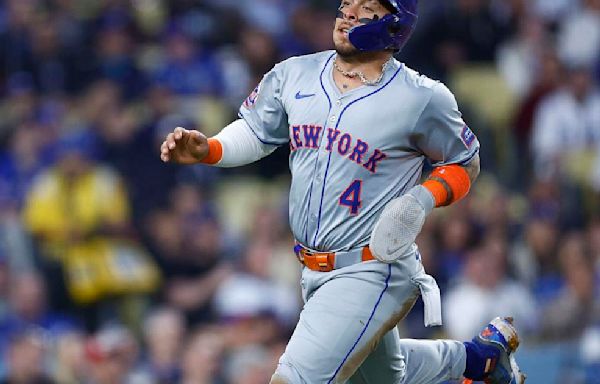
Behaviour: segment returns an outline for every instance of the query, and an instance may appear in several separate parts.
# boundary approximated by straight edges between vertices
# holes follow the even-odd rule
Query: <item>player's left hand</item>
[[[390,263],[408,254],[416,238],[420,232],[427,216],[433,207],[433,199],[429,193],[422,191],[423,186],[419,186],[400,197],[391,201],[384,209],[380,217],[376,223],[372,232],[369,246],[374,257],[381,262]]]

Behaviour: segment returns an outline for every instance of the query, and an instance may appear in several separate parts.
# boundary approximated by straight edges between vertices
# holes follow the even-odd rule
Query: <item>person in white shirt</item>
[[[587,67],[578,67],[570,69],[566,84],[550,95],[542,102],[536,113],[530,145],[533,157],[535,176],[541,180],[547,180],[555,178],[563,173],[567,157],[577,152],[594,151],[600,144],[600,93],[594,84],[591,72]]]

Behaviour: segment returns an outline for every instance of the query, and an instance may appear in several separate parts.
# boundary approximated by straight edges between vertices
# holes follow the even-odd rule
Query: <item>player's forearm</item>
[[[423,184],[416,186],[406,193],[413,196],[421,204],[427,216],[435,207],[441,207],[450,205],[464,198],[468,193],[472,184],[478,176],[480,171],[480,160],[477,154],[466,165],[459,165],[456,164],[436,167]]]
[[[479,155],[475,155],[471,161],[465,165],[463,167],[469,176],[470,182],[472,184],[473,184],[479,175],[480,171],[480,160]]]
[[[464,198],[468,193],[472,184],[476,179],[479,174],[480,168],[479,156],[475,155],[471,161],[465,165],[459,165],[455,164],[438,167],[435,168],[428,178],[422,185],[433,197],[435,207],[440,207],[452,204]]]
[[[219,142],[221,147],[221,158],[213,165],[219,167],[234,167],[248,164],[256,161],[272,153],[278,147],[271,145],[262,143],[243,119],[239,119],[224,128],[221,132],[211,139]]]

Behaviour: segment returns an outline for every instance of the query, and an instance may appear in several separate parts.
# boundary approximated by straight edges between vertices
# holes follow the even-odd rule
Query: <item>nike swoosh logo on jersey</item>
[[[296,99],[298,100],[315,96],[315,94],[301,94],[299,90],[295,96]]]

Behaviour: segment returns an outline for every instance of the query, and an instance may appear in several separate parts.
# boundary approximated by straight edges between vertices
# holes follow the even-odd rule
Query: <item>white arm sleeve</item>
[[[222,158],[215,166],[224,168],[245,165],[256,161],[274,152],[277,146],[263,143],[258,138],[253,132],[245,120],[240,119],[231,123],[213,138],[220,140],[223,150]]]

